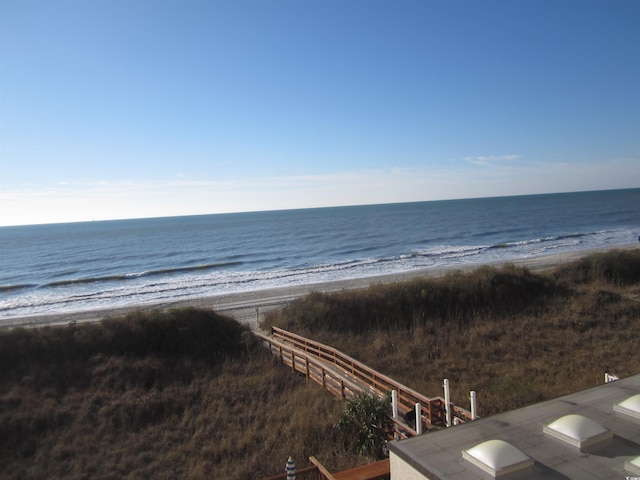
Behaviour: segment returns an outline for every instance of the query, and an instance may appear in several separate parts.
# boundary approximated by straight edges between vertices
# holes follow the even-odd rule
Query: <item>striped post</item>
[[[286,480],[295,480],[296,476],[295,474],[296,472],[296,466],[291,456],[290,456],[286,464],[285,468],[286,476]]]

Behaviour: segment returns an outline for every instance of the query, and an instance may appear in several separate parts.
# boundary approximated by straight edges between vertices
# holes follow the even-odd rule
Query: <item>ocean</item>
[[[0,319],[139,305],[239,292],[399,273],[420,269],[474,265],[634,243],[640,234],[640,189],[457,200],[178,217],[6,227],[0,228]]]

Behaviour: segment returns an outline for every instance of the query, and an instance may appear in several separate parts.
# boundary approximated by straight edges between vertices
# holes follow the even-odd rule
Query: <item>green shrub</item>
[[[379,460],[388,456],[387,441],[393,434],[392,424],[388,416],[391,401],[389,397],[383,398],[365,393],[361,393],[358,397],[345,403],[343,410],[338,421],[335,426],[342,436],[343,440],[360,455],[366,455]]]

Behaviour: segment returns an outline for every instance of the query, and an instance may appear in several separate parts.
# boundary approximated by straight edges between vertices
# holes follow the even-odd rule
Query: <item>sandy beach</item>
[[[172,302],[138,305],[119,308],[82,311],[12,318],[0,320],[0,327],[35,327],[47,325],[62,325],[71,322],[79,323],[97,321],[107,318],[121,316],[136,311],[159,311],[171,308],[191,306],[201,308],[209,308],[230,316],[254,329],[258,329],[258,322],[266,312],[278,309],[295,299],[315,291],[328,292],[366,288],[372,285],[399,282],[419,278],[432,278],[444,275],[452,271],[467,271],[479,268],[481,264],[471,264],[455,267],[425,269],[402,273],[346,280],[227,294],[207,296]],[[533,271],[543,271],[597,252],[610,249],[595,249],[576,252],[555,254],[506,262],[498,262],[490,265],[499,266],[507,263],[526,267]],[[627,244],[614,249],[638,249],[638,244]]]

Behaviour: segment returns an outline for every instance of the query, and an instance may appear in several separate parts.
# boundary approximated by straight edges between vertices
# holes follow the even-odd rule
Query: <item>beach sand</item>
[[[209,308],[226,315],[230,316],[254,329],[258,329],[258,322],[266,312],[278,309],[295,299],[312,292],[331,292],[352,289],[363,289],[372,285],[393,283],[419,278],[432,278],[444,275],[453,271],[467,271],[480,268],[480,263],[460,266],[441,268],[432,268],[396,274],[286,287],[227,294],[215,295],[176,301],[117,308],[11,318],[0,320],[0,327],[35,327],[47,325],[63,325],[72,322],[79,323],[97,321],[107,318],[122,316],[135,311],[162,311],[170,308],[187,307]],[[533,271],[543,271],[597,252],[611,250],[607,248],[549,255],[506,262],[495,262],[490,265],[498,267],[505,264],[512,264],[526,267]],[[637,243],[615,247],[615,249],[632,249],[639,248]]]

